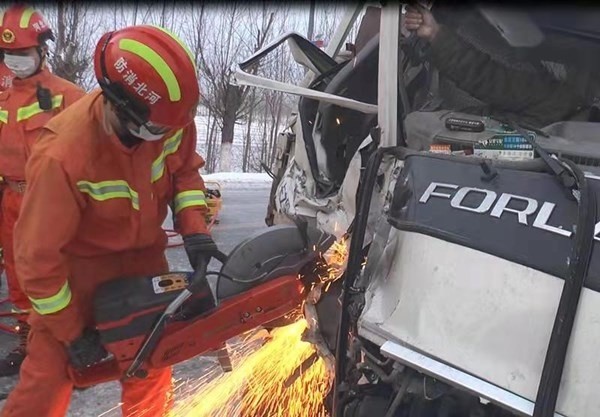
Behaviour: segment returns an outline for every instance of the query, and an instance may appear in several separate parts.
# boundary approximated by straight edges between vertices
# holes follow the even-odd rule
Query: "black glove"
[[[217,245],[209,235],[205,234],[195,234],[191,235],[183,236],[184,247],[191,265],[195,272],[192,282],[186,289],[196,295],[202,295],[197,299],[202,299],[203,304],[199,311],[207,311],[216,306],[215,300],[205,273],[211,258],[214,257],[224,263],[224,255],[218,249]],[[203,262],[205,262],[204,269],[200,269]]]
[[[222,260],[223,254],[219,250],[216,244],[210,236],[206,234],[194,234],[192,235],[183,236],[184,247],[188,257],[190,264],[194,270],[200,265],[200,261],[205,259],[208,265],[208,263],[212,257]]]
[[[80,337],[70,344],[67,349],[70,363],[76,370],[82,370],[99,362],[103,359],[108,356],[108,353],[101,343],[99,332],[93,329],[86,328]]]

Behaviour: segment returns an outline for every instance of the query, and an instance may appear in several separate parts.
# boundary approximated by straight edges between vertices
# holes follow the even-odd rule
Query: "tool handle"
[[[215,304],[211,289],[206,278],[207,270],[210,258],[205,257],[201,257],[196,267],[190,283],[187,288],[180,293],[175,300],[172,301],[158,319],[154,325],[148,336],[136,354],[132,363],[124,375],[127,377],[132,377],[137,375],[143,363],[153,352],[161,337],[165,327],[175,312],[193,295],[204,293],[213,299],[213,306]],[[219,251],[214,257],[221,262],[225,262],[228,257]]]
[[[190,295],[190,293],[184,290],[167,308],[161,315],[156,322],[142,345],[136,354],[131,364],[125,373],[125,377],[130,378],[137,376],[143,377],[145,371],[138,373],[144,361],[151,355],[160,339],[167,323],[173,313]]]
[[[220,251],[218,251],[214,256],[215,260],[216,259],[223,264],[225,264],[228,258],[228,256],[224,253]]]
[[[193,294],[197,294],[204,291],[208,291],[210,294],[210,288],[206,276],[210,258],[205,257],[201,257],[198,263],[192,276],[190,285],[186,289]],[[212,256],[224,265],[227,260],[227,255],[220,251],[218,251]]]
[[[193,274],[192,273],[191,281],[189,285],[186,289],[193,294],[196,294],[208,288],[208,282],[206,276],[209,260],[203,256],[198,263]]]

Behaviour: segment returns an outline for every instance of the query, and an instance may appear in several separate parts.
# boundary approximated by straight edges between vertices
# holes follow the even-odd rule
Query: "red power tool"
[[[310,283],[299,277],[303,267],[312,263],[333,244],[335,238],[316,229],[300,226],[274,226],[253,235],[239,244],[226,258],[219,272],[206,272],[207,265],[199,266],[195,272],[174,272],[164,275],[111,281],[99,288],[94,301],[96,327],[94,334],[109,354],[103,360],[83,369],[68,368],[70,376],[76,386],[86,387],[103,382],[135,377],[145,378],[148,370],[172,365],[202,354],[221,350],[228,339],[280,318],[298,308],[304,300]],[[217,275],[217,284],[214,290],[207,284],[206,275]]]

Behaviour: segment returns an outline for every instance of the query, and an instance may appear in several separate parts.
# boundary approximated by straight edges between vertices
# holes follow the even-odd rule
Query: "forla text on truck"
[[[548,224],[550,218],[555,207],[555,204],[547,201],[542,202],[541,207],[538,212],[541,203],[536,200],[528,197],[505,193],[499,195],[494,191],[486,189],[470,187],[460,187],[459,185],[439,182],[431,182],[420,198],[419,203],[426,204],[431,197],[450,199],[450,206],[457,209],[481,214],[488,213],[493,217],[500,218],[504,212],[515,214],[519,223],[528,226],[530,225],[528,219],[537,212],[531,226],[567,237],[571,237],[572,231],[565,228]],[[477,207],[464,205],[464,200],[469,193],[479,193],[483,198]],[[526,203],[525,209],[517,209],[509,206],[512,201],[518,201]],[[595,240],[600,242],[600,221],[595,225]],[[449,190],[458,190],[453,193],[448,193]]]

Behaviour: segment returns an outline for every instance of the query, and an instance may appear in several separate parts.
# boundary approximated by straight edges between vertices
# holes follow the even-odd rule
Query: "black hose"
[[[594,245],[594,234],[596,214],[596,198],[583,173],[572,161],[563,161],[573,174],[577,183],[580,195],[578,207],[578,217],[568,272],[563,289],[553,327],[537,394],[533,417],[554,417],[558,394],[567,352],[576,315],[578,304],[584,283],[586,279]]]
[[[337,334],[336,359],[333,402],[333,417],[342,417],[343,411],[340,399],[340,382],[344,380],[346,370],[348,343],[348,335],[350,328],[350,320],[348,306],[354,283],[360,272],[362,263],[362,250],[368,219],[369,210],[380,164],[385,154],[397,149],[396,147],[388,147],[384,148],[378,148],[370,158],[364,176],[364,180],[358,193],[358,208],[354,219],[352,237],[349,250],[348,261],[341,298],[341,315]]]
[[[572,173],[557,159],[554,158],[533,139],[529,137],[529,133],[527,132],[521,127],[510,117],[508,125],[515,130],[531,145],[533,150],[537,153],[547,166],[548,168],[566,189],[571,190],[576,184],[576,179]]]

